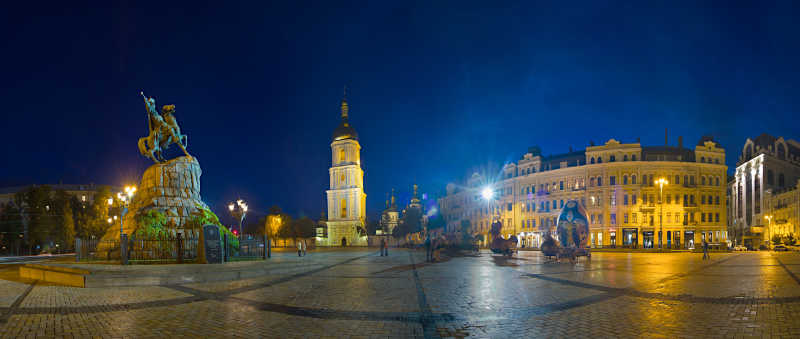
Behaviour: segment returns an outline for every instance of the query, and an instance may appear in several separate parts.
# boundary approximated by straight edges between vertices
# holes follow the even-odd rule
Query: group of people
[[[297,242],[298,254],[298,256],[305,256],[307,251],[306,241],[304,240],[302,240]]]
[[[435,237],[432,238],[429,234],[424,242],[426,251],[426,262],[434,262],[440,259],[439,254],[439,249],[443,246],[444,242],[443,239]]]

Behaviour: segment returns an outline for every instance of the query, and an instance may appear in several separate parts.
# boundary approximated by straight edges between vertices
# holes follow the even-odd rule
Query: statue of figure
[[[186,148],[188,145],[188,138],[180,133],[180,129],[174,116],[175,105],[164,105],[160,114],[157,111],[154,98],[146,98],[142,92],[141,94],[144,99],[148,117],[149,135],[139,139],[138,145],[140,153],[157,163],[165,161],[162,155],[163,151],[169,148],[170,145],[174,143],[178,145],[187,157],[191,157]]]

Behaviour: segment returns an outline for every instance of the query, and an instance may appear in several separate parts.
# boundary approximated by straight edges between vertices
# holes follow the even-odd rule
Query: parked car
[[[748,250],[747,247],[746,247],[742,245],[738,245],[733,248],[734,251],[746,251]]]
[[[789,251],[789,250],[786,246],[782,245],[776,245],[773,247],[773,251]]]

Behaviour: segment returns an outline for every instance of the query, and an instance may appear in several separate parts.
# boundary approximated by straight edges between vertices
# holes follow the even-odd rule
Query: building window
[[[623,155],[623,161],[628,161],[628,155],[626,154],[627,155]]]
[[[705,162],[705,158],[703,157],[701,157],[700,162],[703,163]]]
[[[631,214],[632,220],[632,221],[635,225],[637,222],[637,213],[633,213]]]
[[[785,178],[783,173],[779,173],[778,178],[778,184],[780,187],[784,187],[785,185]],[[718,182],[718,179],[717,180]]]
[[[560,190],[562,190],[563,192],[564,188],[564,183],[565,182],[561,181],[560,180],[559,185]]]
[[[616,215],[615,213],[611,213],[610,216],[610,223],[613,225],[617,224],[616,223]]]
[[[341,202],[341,208],[340,217],[342,218],[346,218],[347,216],[347,203],[346,199],[342,199]]]
[[[345,174],[341,174],[340,179],[340,183],[341,185],[345,185]]]
[[[594,187],[595,185],[595,178],[593,177],[591,178],[590,179],[590,187]]]
[[[637,159],[636,155],[632,155],[631,158],[632,161],[636,161]]]
[[[720,186],[720,182],[719,177],[715,177],[715,186]]]
[[[628,195],[626,194],[624,195],[623,196],[623,205],[628,205]]]
[[[705,213],[701,213],[701,222],[705,222],[706,220]]]
[[[695,176],[690,176],[690,185],[695,185]]]
[[[767,183],[770,185],[774,185],[774,175],[772,170],[769,169],[765,172],[767,172]]]
[[[597,177],[597,186],[602,186],[602,177]]]
[[[602,157],[598,157],[597,160],[597,162],[598,164],[603,162],[602,159]]]
[[[680,177],[679,175],[675,175],[675,179],[674,184],[676,184],[676,185],[680,184]]]
[[[635,195],[632,195],[631,200],[631,205],[635,205],[637,202],[637,195],[633,194]]]
[[[611,155],[609,158],[609,162],[615,162],[615,155]]]
[[[707,177],[703,176],[701,178],[701,185],[706,185],[706,178]]]
[[[647,196],[648,195],[644,194],[643,195],[642,203],[645,204],[647,203]]]
[[[632,175],[631,178],[632,184],[635,184],[633,185],[637,184],[636,175]]]
[[[666,203],[669,204],[671,203],[671,195],[668,194],[666,197]]]
[[[344,149],[340,149],[339,154],[339,160],[341,161],[345,161],[345,151]]]
[[[719,213],[715,213],[715,221],[718,222],[720,221],[720,215]]]
[[[623,220],[624,224],[628,224],[629,220],[629,216],[628,213],[624,213],[623,216]]]
[[[623,185],[627,185],[628,183],[628,177],[629,176],[625,175],[623,177]]]
[[[593,157],[591,157],[590,162],[590,164],[595,164],[595,158]]]
[[[718,205],[720,204],[720,198],[721,197],[717,196],[715,198],[715,204]]]
[[[612,186],[616,184],[615,181],[615,176],[610,176],[609,181],[610,185]]]

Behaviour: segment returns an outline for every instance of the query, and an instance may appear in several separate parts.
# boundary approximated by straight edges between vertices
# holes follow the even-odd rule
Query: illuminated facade
[[[319,239],[319,243],[324,246],[367,246],[366,235],[364,231],[366,211],[366,195],[363,189],[363,179],[364,173],[360,165],[360,145],[358,141],[358,135],[348,121],[349,107],[347,102],[344,98],[341,103],[341,122],[334,132],[331,145],[332,155],[332,165],[329,170],[330,188],[327,192],[327,208],[328,212],[327,229],[327,237]]]
[[[447,195],[438,202],[447,223],[448,233],[468,224],[472,233],[486,234],[493,218],[503,221],[503,236],[517,235],[521,246],[538,247],[545,233],[554,234],[557,216],[566,201],[575,200],[585,206],[590,222],[590,242],[593,247],[619,247],[658,248],[659,230],[663,232],[663,246],[675,249],[693,248],[705,239],[714,244],[726,242],[726,171],[724,149],[708,137],[704,137],[693,150],[683,147],[680,140],[677,146],[641,146],[638,142],[625,144],[612,139],[605,144],[563,154],[545,157],[538,148],[531,148],[518,162],[506,164],[503,168],[501,178],[488,180],[477,172],[467,179],[465,185],[448,184]],[[481,197],[481,191],[488,186],[495,192],[489,202]],[[656,182],[663,177],[667,182],[662,191]]]
[[[800,233],[800,181],[797,181],[797,186],[789,188],[766,192],[765,211],[773,219],[767,220],[764,237],[766,239],[771,239],[776,236],[781,238],[785,238],[790,235],[797,237]]]
[[[778,199],[771,206],[782,206],[783,198],[773,197],[772,192],[784,192],[796,184],[800,176],[800,143],[794,140],[786,140],[782,137],[776,138],[767,134],[763,134],[754,139],[747,139],[738,160],[734,179],[730,188],[731,210],[732,219],[730,225],[731,233],[736,235],[737,243],[750,247],[758,247],[766,242],[773,234],[770,229],[765,229],[771,224],[766,216],[775,214],[770,208],[770,199]],[[784,221],[788,222],[790,218],[781,218],[782,225]],[[771,223],[778,224],[775,216]]]

